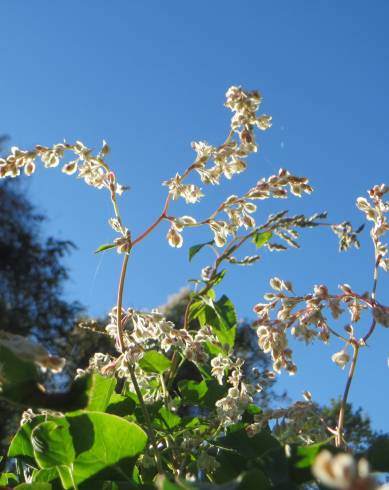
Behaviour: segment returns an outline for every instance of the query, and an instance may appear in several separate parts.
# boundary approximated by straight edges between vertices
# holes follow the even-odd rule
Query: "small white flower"
[[[78,165],[78,161],[76,160],[69,162],[63,166],[62,171],[64,173],[68,175],[70,175],[74,174],[77,170]]]
[[[343,369],[349,361],[350,360],[350,356],[343,350],[338,352],[337,352],[331,356],[332,361],[336,364]]]
[[[169,245],[173,247],[178,248],[182,247],[183,243],[183,239],[182,235],[178,232],[175,226],[171,226],[166,236],[168,241]]]

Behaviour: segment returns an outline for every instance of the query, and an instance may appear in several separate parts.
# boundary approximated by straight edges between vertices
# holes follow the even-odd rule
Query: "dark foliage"
[[[0,184],[0,329],[24,336],[29,336],[44,344],[54,353],[64,354],[66,348],[67,336],[72,329],[81,311],[80,303],[66,301],[63,297],[63,286],[68,277],[68,273],[62,262],[64,258],[75,246],[69,241],[42,237],[40,227],[45,218],[36,211],[18,182],[14,180],[5,180]],[[9,434],[18,411],[0,401],[0,442]],[[0,137],[0,146],[6,141],[6,137]]]

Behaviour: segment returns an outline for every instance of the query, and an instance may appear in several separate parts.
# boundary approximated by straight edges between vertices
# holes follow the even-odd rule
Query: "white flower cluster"
[[[334,331],[330,326],[323,312],[327,308],[335,320],[343,313],[342,304],[347,308],[352,323],[358,322],[361,318],[361,312],[371,306],[375,320],[385,326],[389,325],[389,309],[377,303],[368,294],[360,295],[353,291],[350,285],[346,284],[338,285],[343,294],[330,294],[326,285],[318,285],[314,287],[313,293],[302,296],[293,295],[293,287],[291,283],[275,277],[270,280],[270,284],[275,292],[266,293],[264,297],[269,303],[257,303],[253,309],[260,319],[256,323],[259,346],[266,353],[270,352],[273,360],[273,370],[279,372],[283,367],[291,374],[295,373],[296,367],[291,360],[292,352],[288,347],[287,330],[296,338],[308,344],[317,338],[327,344],[331,333],[336,335],[344,340],[346,344],[345,348],[333,355],[331,360],[343,369],[350,359],[345,350],[349,343],[357,341],[354,337],[354,330],[351,324],[345,326],[346,337]],[[363,340],[359,340],[359,344],[364,345]],[[271,318],[272,311],[275,317]]]
[[[112,376],[115,370],[116,364],[115,359],[111,356],[107,354],[96,352],[89,360],[89,366],[85,369],[77,368],[75,379],[83,377],[87,374],[96,371],[106,376]]]
[[[184,329],[177,329],[173,323],[166,320],[164,316],[157,310],[147,312],[137,311],[130,308],[127,310],[122,309],[122,325],[124,328],[124,342],[127,353],[135,353],[137,358],[132,359],[135,362],[142,357],[144,351],[154,346],[156,346],[165,352],[169,352],[173,348],[181,350],[192,362],[199,363],[206,362],[208,356],[204,349],[205,343],[209,342],[219,345],[217,338],[213,335],[211,329],[207,326],[202,327],[199,331],[192,333]],[[111,337],[116,339],[117,335],[117,309],[115,306],[110,313],[110,323],[106,326],[106,330]]]
[[[253,396],[256,390],[253,386],[243,381],[242,367],[245,362],[241,359],[234,360],[219,354],[211,360],[212,371],[212,375],[217,378],[219,384],[223,384],[223,379],[227,372],[230,372],[227,381],[231,386],[228,390],[227,395],[215,403],[218,418],[223,427],[240,421],[243,414],[247,407],[253,400]]]
[[[254,422],[247,427],[246,431],[249,437],[253,437],[266,427],[272,419],[278,421],[274,429],[279,439],[286,442],[290,436],[297,436],[307,444],[311,444],[313,442],[309,433],[305,430],[305,426],[309,425],[309,432],[312,432],[312,425],[316,427],[318,423],[317,416],[317,409],[310,399],[304,402],[298,401],[286,408],[268,410],[254,415]],[[325,437],[325,432],[321,435]],[[306,393],[303,397],[307,398]],[[306,392],[309,398],[310,394]],[[315,428],[321,430],[318,426]]]
[[[291,375],[295,374],[297,368],[291,360],[292,352],[288,347],[288,341],[284,329],[277,326],[265,325],[261,324],[257,329],[258,343],[261,349],[266,353],[271,353],[273,364],[273,370],[278,373],[280,372],[282,368],[286,369]]]
[[[271,127],[271,116],[264,115],[258,116],[256,113],[262,100],[262,98],[258,91],[243,91],[241,87],[233,86],[229,88],[226,94],[226,101],[225,106],[233,111],[234,115],[231,121],[231,128],[236,131],[238,130],[252,132],[252,128],[255,126],[262,130],[265,130]],[[254,135],[250,134],[252,140],[254,140]]]
[[[362,197],[359,197],[356,204],[359,209],[365,213],[367,220],[374,222],[370,233],[375,245],[376,258],[378,265],[388,272],[389,270],[388,245],[383,243],[382,240],[383,235],[387,233],[389,229],[389,225],[386,214],[389,212],[389,201],[383,201],[383,197],[389,192],[389,187],[383,184],[381,185],[377,185],[369,190],[369,195],[372,202],[371,203],[366,199]]]
[[[181,197],[185,199],[186,203],[197,203],[204,195],[199,187],[193,184],[183,184],[182,181],[185,178],[178,173],[177,172],[175,176],[162,184],[165,185],[169,188],[169,192],[173,200],[175,200]]]
[[[215,244],[220,247],[225,245],[229,235],[236,236],[239,229],[243,227],[247,229],[256,227],[256,222],[252,215],[256,211],[257,207],[251,200],[274,198],[284,198],[288,197],[287,185],[294,195],[301,196],[303,192],[308,193],[312,192],[312,189],[305,177],[300,177],[292,176],[286,169],[280,169],[278,175],[272,175],[267,179],[263,178],[257,184],[241,197],[234,195],[230,196],[220,205],[215,213],[206,222],[210,227],[214,235]],[[297,246],[292,239],[298,237],[297,232],[290,230],[288,226],[286,231],[274,229],[277,234],[293,246]],[[222,211],[226,213],[228,218],[228,222],[220,220],[216,221],[213,218]]]
[[[251,153],[257,151],[253,127],[257,127],[264,130],[271,126],[271,117],[264,115],[260,116],[256,115],[261,99],[257,92],[247,92],[238,87],[231,87],[226,94],[227,100],[225,105],[234,112],[231,124],[231,131],[225,143],[217,147],[212,146],[205,142],[193,142],[192,146],[196,153],[196,158],[194,162],[182,175],[178,173],[173,177],[163,183],[169,188],[169,194],[174,201],[181,197],[188,203],[197,203],[204,194],[198,185],[184,183],[185,178],[193,171],[197,172],[203,184],[218,185],[222,176],[230,179],[236,174],[243,172],[246,168],[245,158]],[[170,245],[174,247],[182,246],[181,230],[174,221],[167,237]],[[244,220],[247,226],[254,226],[252,218],[247,214],[254,211],[247,211],[250,207],[255,209],[254,205],[245,205],[244,213],[246,216]],[[232,139],[235,134],[238,141]],[[185,222],[183,226],[189,226]]]
[[[298,197],[301,197],[303,193],[309,194],[313,192],[313,188],[310,186],[306,177],[300,177],[291,175],[286,169],[280,169],[277,175],[273,175],[266,179],[264,178],[257,182],[256,186],[249,190],[246,195],[249,199],[266,199],[271,197],[284,199],[288,197],[288,187],[292,194]]]
[[[227,91],[225,104],[234,114],[231,121],[231,130],[226,142],[217,148],[205,142],[193,142],[192,146],[196,153],[196,158],[194,162],[182,175],[178,173],[172,178],[163,183],[169,188],[169,196],[174,200],[181,197],[188,203],[197,203],[204,194],[199,186],[183,182],[192,171],[197,172],[203,184],[218,185],[222,176],[230,180],[236,174],[243,172],[246,168],[245,160],[250,153],[258,151],[255,139],[254,128],[265,130],[271,126],[271,117],[266,115],[257,116],[257,112],[262,98],[257,91],[248,92],[234,86]],[[278,198],[286,198],[288,195],[287,186],[293,195],[301,197],[303,193],[311,193],[313,190],[306,177],[293,176],[286,169],[280,169],[278,175],[273,175],[266,179],[262,179],[242,197],[233,195],[226,199],[208,219],[197,223],[194,218],[184,221],[165,216],[171,223],[171,227],[168,232],[167,237],[169,244],[173,247],[182,247],[183,239],[181,233],[184,227],[203,224],[207,224],[213,233],[216,246],[225,247],[229,236],[235,237],[240,228],[253,229],[256,225],[255,220],[252,215],[256,210],[256,205],[250,201],[257,199]],[[295,240],[298,236],[296,231],[276,230],[278,234],[292,246],[297,246]],[[272,250],[282,250],[286,248],[282,245],[268,243],[267,247]],[[227,220],[216,218],[222,211],[227,215]],[[243,260],[242,265],[250,264],[250,260]]]
[[[389,484],[380,485],[370,474],[369,465],[366,460],[362,458],[357,462],[351,454],[347,453],[340,453],[333,455],[329,450],[322,450],[316,458],[312,468],[312,473],[319,482],[327,487],[342,490],[351,490],[355,489],[368,490],[389,490]]]
[[[170,218],[171,226],[167,234],[167,238],[169,245],[176,248],[180,248],[183,244],[183,238],[181,233],[185,227],[196,226],[197,222],[193,217],[189,216],[183,216],[179,218],[173,218],[175,217]]]
[[[363,226],[359,227],[358,229],[354,231],[352,226],[350,222],[346,221],[339,224],[332,225],[331,228],[332,230],[337,236],[339,240],[339,251],[346,251],[353,246],[357,249],[361,248],[360,247],[360,243],[357,237],[358,233],[365,227]]]
[[[180,351],[185,358],[195,364],[202,365],[208,361],[209,357],[205,344],[211,343],[220,348],[220,342],[213,334],[209,326],[204,326],[196,332],[190,332],[184,329],[176,329],[173,323],[166,320],[164,316],[156,310],[149,312],[136,311],[130,308],[126,310],[122,308],[121,317],[121,322],[124,329],[123,336],[125,351],[117,358],[97,352],[92,358],[87,369],[77,371],[77,377],[83,376],[88,372],[97,371],[106,376],[116,376],[126,379],[130,386],[132,386],[132,378],[129,368],[130,364],[135,367],[136,378],[140,388],[144,391],[143,395],[146,402],[156,401],[163,398],[164,394],[159,382],[159,375],[143,371],[139,366],[139,362],[147,351],[154,348],[167,353],[173,349]],[[117,342],[117,309],[115,306],[109,314],[110,322],[105,329],[110,336]]]
[[[173,200],[182,197],[189,203],[197,202],[202,195],[201,190],[193,185],[182,184],[182,181],[190,171],[195,170],[203,183],[215,185],[219,183],[222,175],[229,179],[234,175],[245,170],[246,164],[242,159],[247,157],[251,153],[257,151],[253,129],[254,125],[264,131],[271,126],[271,117],[265,115],[257,116],[257,112],[261,99],[257,92],[247,92],[238,87],[231,87],[226,94],[227,99],[225,105],[234,112],[231,122],[231,133],[226,142],[218,147],[212,146],[205,142],[193,142],[192,146],[196,153],[196,160],[182,176],[178,174],[163,184],[168,186]],[[231,141],[231,137],[236,132],[239,141]],[[214,162],[210,168],[206,166],[209,161]]]
[[[125,189],[122,185],[117,184],[113,175],[104,161],[104,157],[109,153],[109,147],[105,141],[100,151],[95,157],[92,153],[92,150],[79,141],[74,144],[62,143],[56,144],[51,147],[36,145],[34,149],[29,151],[25,151],[15,147],[11,147],[11,154],[4,159],[0,159],[0,178],[20,176],[22,169],[27,176],[32,175],[36,169],[36,159],[39,157],[46,168],[53,168],[58,166],[65,155],[66,150],[72,153],[77,157],[73,160],[69,161],[63,165],[62,172],[69,175],[75,174],[78,170],[78,177],[81,178],[89,185],[99,189],[103,188],[114,189],[116,193],[120,195]]]

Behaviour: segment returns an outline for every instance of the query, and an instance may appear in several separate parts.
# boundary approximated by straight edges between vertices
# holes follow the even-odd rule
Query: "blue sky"
[[[350,220],[359,225],[364,219],[355,206],[355,199],[376,183],[388,182],[389,48],[388,36],[389,4],[385,0],[347,1],[205,1],[74,1],[67,2],[2,0],[0,7],[1,78],[0,133],[9,133],[14,144],[23,148],[79,139],[97,148],[104,137],[112,147],[110,161],[122,182],[132,187],[122,201],[123,215],[135,236],[159,215],[167,191],[160,183],[186,167],[194,157],[189,142],[200,139],[217,145],[225,138],[230,114],[223,106],[225,90],[234,83],[263,93],[263,111],[273,116],[273,128],[260,136],[260,152],[251,159],[248,171],[221,188],[209,190],[203,210],[214,208],[227,194],[242,192],[259,179],[285,167],[295,174],[308,176],[316,192],[310,197],[261,206],[258,219],[272,209],[288,208],[293,213],[327,210],[332,221]],[[97,246],[113,239],[107,221],[111,214],[108,196],[60,173],[58,169],[38,173],[24,185],[29,198],[50,217],[44,232],[75,241],[79,249],[67,260],[72,279],[66,290],[67,297],[79,299],[92,315],[102,315],[114,305],[120,260],[115,252],[97,256],[92,253]],[[298,292],[304,293],[320,282],[333,288],[346,281],[362,292],[371,287],[372,251],[367,232],[362,235],[362,250],[339,254],[335,237],[326,230],[307,230],[301,241],[302,249],[279,254],[264,253],[261,262],[251,269],[231,270],[219,292],[226,291],[237,305],[239,318],[252,318],[252,306],[260,300],[272,275],[292,280]],[[188,265],[187,247],[209,236],[205,233],[186,233],[184,249],[171,250],[164,239],[167,230],[164,224],[132,255],[125,294],[125,303],[142,309],[162,304],[212,259],[206,252]],[[388,388],[388,332],[379,327],[369,347],[363,350],[350,398],[353,403],[363,406],[373,418],[374,427],[389,430],[386,407]],[[279,388],[286,388],[293,399],[299,399],[303,390],[308,388],[319,403],[339,395],[347,375],[330,361],[330,355],[341,347],[334,341],[328,347],[294,348],[300,373],[292,378],[282,374]],[[388,303],[388,278],[380,275],[380,301]],[[171,211],[198,216],[199,209],[177,205]]]

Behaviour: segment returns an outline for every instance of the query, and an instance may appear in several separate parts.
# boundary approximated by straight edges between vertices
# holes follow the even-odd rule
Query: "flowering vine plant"
[[[34,173],[38,159],[47,168],[62,166],[62,173],[76,175],[89,185],[108,192],[113,208],[109,224],[115,236],[111,243],[98,247],[97,252],[115,249],[123,259],[115,303],[104,331],[112,338],[117,354],[94,353],[86,369],[78,369],[76,378],[69,391],[64,393],[47,392],[40,382],[42,370],[61,371],[66,360],[49,354],[45,348],[12,333],[0,332],[0,397],[25,408],[21,424],[8,449],[9,469],[14,464],[16,473],[2,473],[0,483],[4,487],[53,489],[200,488],[211,486],[245,489],[292,489],[313,481],[324,487],[348,489],[379,488],[365,459],[355,461],[347,451],[344,429],[345,408],[360,352],[367,345],[376,328],[389,326],[389,309],[377,299],[378,271],[389,271],[388,249],[383,240],[389,228],[387,217],[389,203],[384,199],[389,190],[386,185],[377,185],[370,190],[367,198],[357,198],[357,206],[372,224],[370,233],[374,248],[373,285],[369,292],[357,293],[349,284],[340,284],[340,292],[330,292],[325,285],[316,285],[311,293],[298,295],[290,281],[275,277],[270,280],[271,291],[253,308],[258,318],[253,324],[260,348],[271,356],[273,371],[254,370],[252,376],[245,376],[244,361],[234,350],[238,323],[232,300],[217,291],[229,265],[251,265],[258,261],[263,250],[278,252],[297,246],[300,232],[305,228],[330,227],[339,237],[341,250],[359,246],[358,235],[363,229],[354,230],[348,222],[333,224],[326,222],[326,212],[308,216],[279,212],[259,221],[255,216],[259,200],[309,195],[313,190],[306,177],[296,176],[282,168],[277,174],[261,179],[243,194],[228,196],[208,217],[176,216],[171,209],[174,200],[183,199],[188,204],[195,204],[204,197],[204,189],[232,178],[246,169],[248,156],[257,151],[256,131],[271,128],[271,116],[257,114],[262,99],[258,92],[232,87],[227,91],[225,106],[233,112],[226,141],[217,147],[202,141],[193,143],[194,161],[188,167],[165,182],[167,196],[160,215],[142,234],[134,237],[123,221],[119,210],[119,196],[126,190],[106,161],[110,148],[105,142],[97,154],[80,142],[55,144],[51,147],[38,145],[27,151],[12,147],[10,155],[0,161],[0,178],[16,177],[23,172],[28,176]],[[183,323],[176,326],[159,311],[139,311],[124,302],[124,290],[129,257],[143,240],[164,222],[168,224],[167,241],[171,247],[182,248],[186,228],[204,227],[209,235],[207,242],[189,247],[190,261],[206,246],[214,250],[215,262],[203,268],[188,298]],[[297,369],[287,340],[291,336],[308,344],[317,339],[325,343],[333,336],[340,341],[340,349],[331,358],[341,369],[350,366],[336,427],[329,427],[315,412],[309,391],[304,393],[304,400],[286,408],[263,410],[256,404],[256,393],[260,392],[268,379],[285,370],[293,376]],[[273,421],[279,419],[291,422],[297,442],[287,443],[273,429]],[[321,426],[321,437],[316,441],[302,429],[308,417],[316,417]],[[347,326],[341,331],[332,323],[343,314],[350,314]],[[366,330],[359,326],[363,311],[370,313],[371,322]],[[241,257],[241,247],[252,243],[255,254]]]

